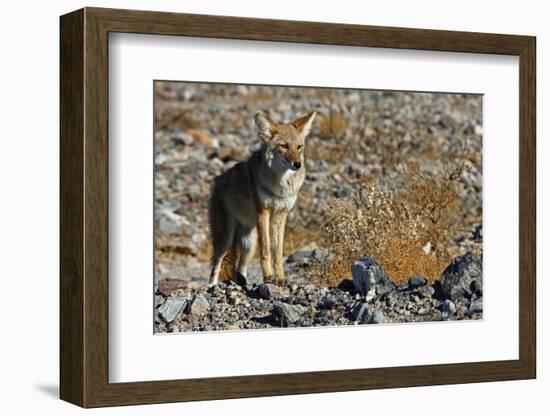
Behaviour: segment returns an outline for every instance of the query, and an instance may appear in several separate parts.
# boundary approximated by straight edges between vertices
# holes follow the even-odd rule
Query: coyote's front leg
[[[270,210],[267,208],[261,207],[258,212],[257,219],[257,227],[261,266],[264,279],[264,283],[273,280],[273,273],[271,261],[270,244]]]
[[[273,213],[271,221],[273,241],[272,241],[274,256],[274,261],[275,275],[279,284],[283,286],[286,282],[285,273],[283,267],[283,250],[285,227],[288,213],[285,211],[278,211]]]

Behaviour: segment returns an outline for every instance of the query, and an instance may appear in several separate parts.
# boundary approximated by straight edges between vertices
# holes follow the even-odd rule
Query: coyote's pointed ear
[[[309,133],[310,132],[313,121],[316,115],[316,111],[313,111],[308,114],[302,117],[297,119],[292,123],[299,133],[302,138],[303,139],[307,138],[306,137]]]
[[[262,112],[258,112],[255,116],[255,122],[259,132],[260,137],[263,143],[268,143],[273,137],[275,133],[275,124],[267,115]]]

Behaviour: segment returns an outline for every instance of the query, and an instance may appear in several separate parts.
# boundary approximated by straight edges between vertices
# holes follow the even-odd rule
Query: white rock
[[[175,320],[177,316],[185,306],[187,303],[187,299],[180,297],[170,297],[166,299],[163,305],[158,308],[159,315],[165,322],[169,323]]]

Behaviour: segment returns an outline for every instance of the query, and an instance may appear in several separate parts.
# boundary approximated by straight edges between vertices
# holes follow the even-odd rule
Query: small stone
[[[450,319],[450,318],[456,311],[456,306],[451,300],[447,299],[443,302],[442,307],[442,311],[443,319],[446,320]]]
[[[420,276],[413,276],[409,278],[408,282],[408,286],[412,289],[426,285],[427,281],[424,277]]]
[[[275,323],[280,326],[287,326],[295,323],[300,320],[307,310],[308,309],[300,305],[290,305],[284,302],[276,301],[273,305],[272,317]]]
[[[391,307],[397,303],[399,299],[400,295],[400,294],[397,290],[393,290],[395,291],[390,292],[385,296],[386,304]]]
[[[384,315],[380,310],[376,309],[368,308],[363,315],[361,319],[361,324],[381,324],[385,323],[385,319]]]
[[[213,286],[209,288],[209,291],[213,297],[218,298],[224,297],[225,295],[225,291],[223,287],[218,283],[218,284]]]
[[[305,297],[301,296],[296,296],[294,299],[294,304],[296,304],[304,306],[307,306],[311,303]]]
[[[474,127],[474,131],[476,135],[481,136],[483,133],[483,127],[481,125],[477,125]]]
[[[167,323],[169,323],[175,320],[177,316],[186,305],[187,303],[187,299],[182,297],[171,297],[166,299],[165,303],[158,308],[158,312],[160,317]]]
[[[158,282],[158,292],[165,296],[170,296],[174,292],[186,286],[186,282],[184,280],[178,279],[166,278],[168,279],[163,279]]]
[[[191,315],[203,315],[207,313],[209,309],[209,303],[206,298],[201,294],[197,294],[193,299],[191,303],[189,304],[188,309],[188,313]]]
[[[236,283],[232,281],[228,285],[226,289],[226,293],[229,297],[230,296],[234,293],[244,294],[244,289]]]
[[[483,293],[482,282],[480,278],[476,279],[471,283],[471,289],[473,293],[479,296],[481,296]]]
[[[471,302],[471,303],[469,307],[466,312],[467,316],[471,316],[477,313],[482,313],[483,311],[483,298],[478,298]]]
[[[259,296],[260,296],[265,299],[274,299],[282,297],[284,294],[284,292],[282,288],[274,284],[268,283],[264,283],[259,285],[257,289]]]
[[[185,145],[189,145],[193,143],[194,142],[193,138],[189,135],[183,132],[177,132],[172,136],[170,140],[174,143],[173,144],[178,146]]]
[[[228,295],[228,300],[231,305],[238,305],[241,301],[241,300],[238,293],[236,292],[232,292],[232,293],[229,297]]]
[[[172,235],[180,235],[186,227],[190,226],[189,221],[183,216],[175,213],[168,210],[163,210],[158,213],[157,224],[158,230],[166,233]]]
[[[324,298],[319,305],[320,308],[323,309],[331,309],[335,306],[335,302],[333,299],[329,298]]]
[[[305,264],[309,264],[310,260],[314,258],[317,247],[314,243],[313,245],[306,246],[296,251],[286,258],[286,263],[296,263],[304,265]]]
[[[424,285],[426,286],[422,286],[419,290],[419,293],[422,297],[427,298],[429,298],[433,296],[435,292],[435,290],[432,286]]]
[[[166,297],[161,295],[155,295],[155,307],[158,307],[165,303]]]
[[[204,131],[193,129],[189,129],[185,132],[191,136],[194,141],[195,142],[201,145],[207,149],[209,149],[213,147],[213,141],[211,137]]]
[[[334,196],[337,198],[344,198],[348,197],[350,193],[347,187],[341,187],[334,192]]]

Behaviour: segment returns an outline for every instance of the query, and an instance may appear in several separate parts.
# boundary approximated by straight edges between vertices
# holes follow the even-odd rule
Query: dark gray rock
[[[481,264],[472,253],[466,253],[465,255],[454,258],[443,273],[440,280],[442,288],[446,298],[456,302],[457,300],[470,297],[472,293],[472,284],[477,278],[482,284],[482,268]]]
[[[352,293],[355,291],[355,287],[354,282],[350,279],[343,279],[338,285],[337,287],[343,291],[349,292]]]
[[[408,283],[409,288],[413,289],[419,287],[426,285],[427,281],[424,277],[420,276],[413,276],[409,278]]]
[[[479,241],[483,239],[483,229],[481,224],[473,227],[473,228],[470,235],[472,240],[477,240]]]
[[[169,297],[158,309],[158,314],[167,324],[175,320],[177,316],[187,304],[187,299],[182,297]]]
[[[476,278],[471,284],[471,291],[478,296],[482,296],[483,292],[482,284],[482,280],[480,278]]]
[[[341,187],[334,192],[334,196],[337,198],[345,198],[349,196],[350,194],[350,192],[348,188],[346,187]]]
[[[474,300],[473,300],[468,308],[466,312],[466,315],[471,316],[475,314],[478,314],[483,312],[483,298],[478,298]]]
[[[209,303],[205,297],[201,294],[197,294],[193,299],[187,308],[190,315],[194,315],[198,316],[203,315],[207,313],[210,307]]]
[[[365,256],[361,260],[357,260],[352,263],[351,269],[355,290],[363,296],[369,301],[373,299],[375,296],[387,293],[395,289],[395,285],[391,282],[379,264],[373,259],[371,257]]]
[[[303,306],[299,305],[292,305],[279,301],[273,302],[272,318],[276,325],[283,326],[287,326],[295,323],[300,320],[307,310],[307,308]]]
[[[364,314],[368,309],[367,303],[361,302],[363,303],[358,303],[352,307],[349,313],[350,318],[355,321],[361,321],[362,318]]]
[[[322,309],[333,309],[336,304],[335,300],[331,298],[325,298],[320,302],[319,307]]]
[[[361,319],[361,324],[381,324],[385,323],[385,317],[382,311],[375,309],[371,308],[367,308]]]

